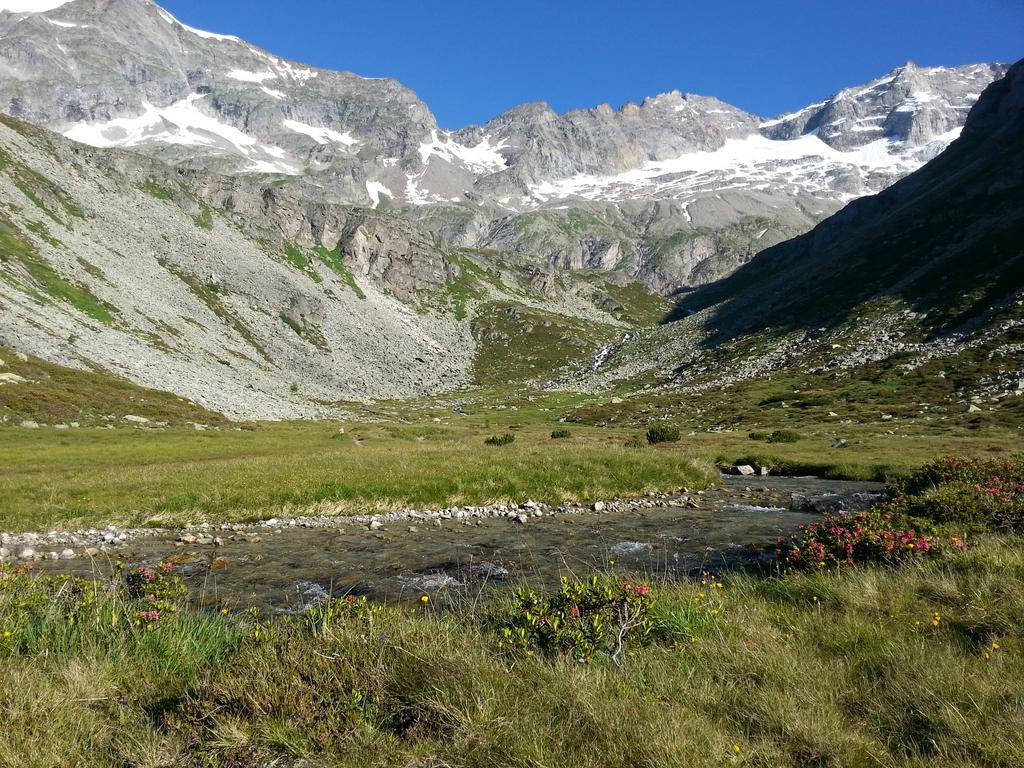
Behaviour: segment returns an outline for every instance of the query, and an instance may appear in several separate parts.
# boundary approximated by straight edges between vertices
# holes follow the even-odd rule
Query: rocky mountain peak
[[[984,64],[956,67],[921,68],[910,61],[883,76],[862,86],[842,89],[827,99],[798,111],[762,122],[760,131],[770,139],[790,140],[812,133],[833,148],[846,151],[882,140],[907,142],[914,146],[921,146],[939,138],[945,147],[955,136],[971,108],[986,86],[1006,73],[1006,65]]]

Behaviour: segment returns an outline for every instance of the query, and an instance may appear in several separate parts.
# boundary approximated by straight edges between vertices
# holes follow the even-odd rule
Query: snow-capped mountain
[[[927,70],[908,64],[865,86],[840,91],[828,100],[768,121],[717,100],[674,91],[614,110],[607,105],[558,115],[543,103],[523,105],[483,125],[452,133],[440,129],[426,104],[397,82],[311,68],[281,59],[237,38],[190,28],[149,0],[10,0],[0,3],[0,102],[11,115],[58,130],[73,139],[94,146],[131,148],[187,165],[200,165],[231,173],[316,174],[331,198],[376,205],[384,198],[411,204],[460,202],[475,194],[517,211],[575,198],[592,200],[683,199],[723,189],[770,190],[847,199],[884,188],[939,152],[956,136],[968,110],[985,86],[1003,73],[1004,67],[987,65]]]
[[[313,204],[346,204],[402,210],[414,227],[453,246],[497,248],[539,261],[538,267],[611,270],[665,293],[721,277],[766,247],[805,231],[850,200],[883,189],[939,153],[957,136],[967,112],[985,86],[1006,71],[1002,64],[926,69],[908,64],[869,84],[847,89],[797,112],[767,120],[713,98],[674,91],[614,109],[607,105],[559,114],[542,102],[522,105],[484,124],[452,132],[441,129],[427,105],[397,81],[318,69],[283,59],[235,37],[191,28],[149,0],[0,0],[0,110],[86,144],[141,152],[181,167],[232,175],[238,182],[289,193]],[[309,221],[286,236],[317,239]]]

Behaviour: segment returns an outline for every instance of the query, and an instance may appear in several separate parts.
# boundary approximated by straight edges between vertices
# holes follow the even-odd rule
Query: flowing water
[[[644,508],[612,513],[590,512],[531,518],[525,524],[502,518],[442,521],[437,525],[407,520],[376,531],[354,526],[337,529],[285,528],[276,533],[261,534],[260,541],[231,541],[220,547],[179,544],[173,535],[135,539],[115,553],[125,563],[172,561],[200,604],[242,608],[254,606],[273,611],[297,611],[328,595],[357,594],[384,601],[419,600],[422,595],[476,594],[490,585],[529,582],[540,585],[556,583],[560,575],[584,575],[613,568],[617,573],[670,579],[750,561],[764,547],[801,524],[822,519],[808,506],[863,507],[866,496],[880,491],[880,484],[801,478],[726,477],[721,486],[694,497],[698,508],[676,506]],[[112,563],[98,559],[40,563],[41,570],[104,576]]]

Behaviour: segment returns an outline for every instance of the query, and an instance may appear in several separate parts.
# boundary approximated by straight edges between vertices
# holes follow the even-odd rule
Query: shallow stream
[[[655,506],[613,513],[587,512],[531,518],[526,522],[494,518],[394,522],[377,531],[355,526],[337,529],[287,528],[263,534],[253,541],[232,540],[219,547],[177,543],[174,534],[134,539],[115,553],[125,563],[172,561],[199,603],[236,609],[254,606],[273,611],[298,611],[326,595],[363,594],[380,601],[419,600],[422,595],[476,594],[489,585],[529,582],[540,585],[556,583],[560,575],[585,575],[610,568],[635,577],[675,579],[707,568],[716,570],[750,561],[761,548],[800,525],[822,519],[815,509],[860,508],[881,488],[880,484],[803,478],[725,477],[721,486],[690,497],[690,506]],[[102,558],[39,563],[39,570],[102,576],[110,572],[112,554]]]

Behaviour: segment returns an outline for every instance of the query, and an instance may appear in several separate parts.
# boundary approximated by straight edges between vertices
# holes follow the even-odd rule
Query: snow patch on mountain
[[[163,19],[169,23],[177,26],[193,34],[205,39],[209,39],[223,42],[227,41],[244,44],[242,40],[234,36],[214,33],[192,27],[181,22],[168,12],[162,8],[157,8],[158,12]]]
[[[317,127],[293,120],[287,119],[283,121],[285,127],[292,131],[308,136],[320,144],[338,143],[348,147],[359,143],[349,132],[341,133],[325,127]]]
[[[144,114],[134,117],[117,118],[103,123],[79,123],[64,132],[65,136],[78,142],[98,147],[136,147],[149,144],[161,144],[214,147],[231,154],[241,155],[248,160],[248,170],[254,172],[268,172],[295,175],[301,171],[288,158],[287,153],[279,147],[262,144],[240,130],[200,110],[196,104],[206,98],[200,94],[193,94],[166,107],[157,107],[147,102],[143,103]]]
[[[393,198],[393,194],[386,185],[378,181],[367,181],[365,186],[368,194],[370,197],[374,208],[378,207],[380,203],[380,196],[383,195]]]
[[[436,130],[431,133],[431,141],[420,144],[419,153],[422,161],[425,165],[433,155],[451,163],[464,165],[475,174],[482,175],[496,172],[507,167],[507,160],[498,152],[508,144],[504,139],[494,144],[491,136],[485,136],[476,146],[467,146],[456,142],[448,133],[440,133]]]
[[[261,84],[267,80],[278,79],[278,74],[271,72],[252,72],[236,69],[227,72],[227,77],[238,81],[256,83]]]
[[[853,174],[865,179],[873,173],[906,174],[923,165],[920,148],[907,152],[902,142],[880,139],[850,151],[838,151],[812,133],[790,140],[772,140],[755,133],[742,139],[729,139],[715,151],[687,153],[671,160],[647,162],[640,168],[615,175],[603,176],[582,174],[532,185],[528,189],[533,200],[540,203],[573,197],[594,200],[622,200],[643,197],[657,198],[684,197],[689,194],[743,188],[763,189],[786,188],[798,193],[837,196],[832,180],[839,174]],[[923,153],[933,157],[960,134],[958,129],[936,138]],[[850,200],[868,192],[866,185],[863,191],[837,194],[841,199]]]

